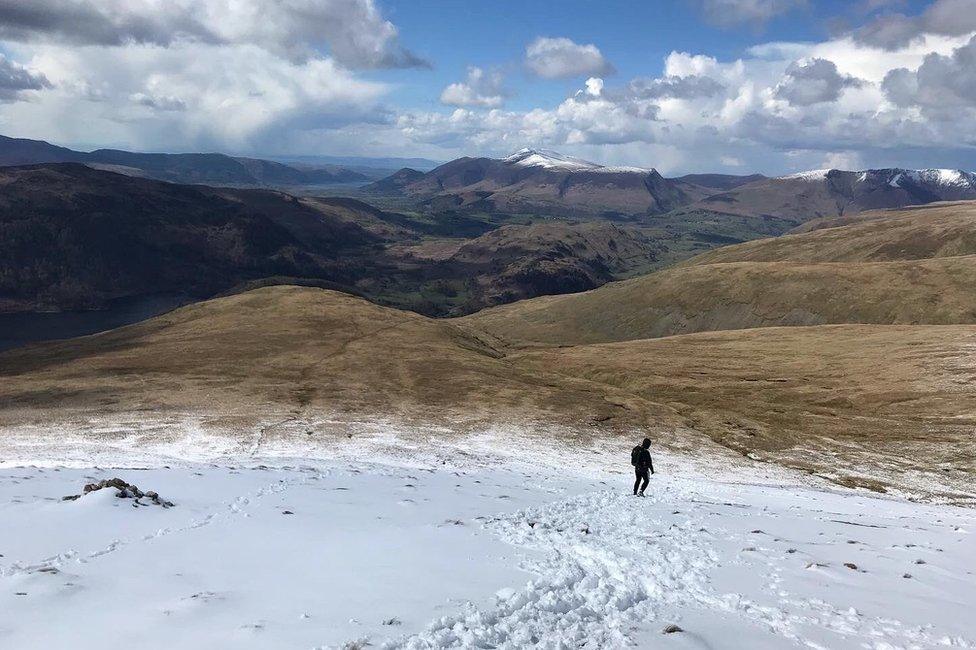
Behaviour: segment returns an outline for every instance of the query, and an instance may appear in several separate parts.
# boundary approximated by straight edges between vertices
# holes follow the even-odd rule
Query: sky
[[[147,151],[212,151],[261,156],[314,155],[404,156],[448,160],[461,156],[503,156],[524,147],[550,149],[601,163],[653,167],[666,174],[708,172],[781,174],[816,168],[933,167],[976,169],[976,0],[661,0],[655,1],[533,0],[0,0],[0,133],[80,148],[113,147]]]

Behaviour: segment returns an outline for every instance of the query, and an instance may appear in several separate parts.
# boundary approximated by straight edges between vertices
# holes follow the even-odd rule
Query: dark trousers
[[[649,468],[645,467],[635,467],[636,479],[634,486],[634,494],[643,493],[649,482]]]

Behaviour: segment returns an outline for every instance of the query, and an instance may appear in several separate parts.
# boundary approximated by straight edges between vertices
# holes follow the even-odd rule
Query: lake
[[[170,294],[156,295],[117,299],[109,302],[107,309],[92,311],[35,312],[23,313],[0,314],[0,351],[36,342],[69,338],[91,334],[138,322],[169,311],[190,302],[189,296]]]

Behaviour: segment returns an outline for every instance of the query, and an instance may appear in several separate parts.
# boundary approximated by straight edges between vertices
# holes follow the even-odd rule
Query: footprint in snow
[[[265,622],[257,622],[255,623],[250,623],[240,626],[240,629],[254,633],[264,632],[265,626]]]

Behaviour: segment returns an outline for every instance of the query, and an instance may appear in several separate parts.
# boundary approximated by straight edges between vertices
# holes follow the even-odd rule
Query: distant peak
[[[956,169],[912,169],[888,168],[886,169],[870,169],[858,171],[848,171],[833,169],[814,170],[796,173],[780,177],[782,179],[817,181],[825,180],[830,174],[857,174],[857,182],[865,182],[870,180],[884,182],[893,187],[901,187],[902,183],[908,182],[918,184],[927,184],[945,187],[956,187],[976,189],[976,174]]]
[[[976,174],[956,169],[923,169],[921,170],[900,171],[899,176],[906,175],[914,181],[935,183],[942,186],[967,187],[976,187]],[[895,183],[894,178],[891,183]]]
[[[637,167],[628,167],[606,166],[595,163],[549,150],[543,149],[524,148],[501,160],[506,163],[520,166],[575,171],[614,172],[632,172],[647,173],[654,170]]]
[[[574,157],[564,155],[554,151],[539,149],[524,148],[503,159],[506,163],[529,166],[555,167],[573,169],[591,169],[600,168],[600,165]]]
[[[820,169],[794,173],[779,177],[782,179],[811,180],[821,180],[826,179],[830,172],[836,171],[832,169]]]

